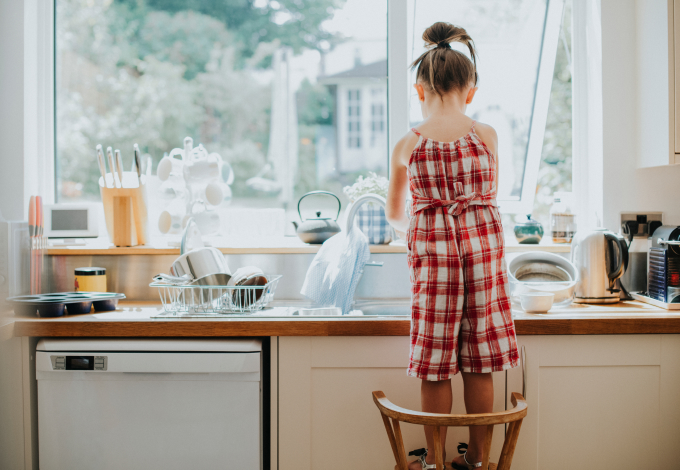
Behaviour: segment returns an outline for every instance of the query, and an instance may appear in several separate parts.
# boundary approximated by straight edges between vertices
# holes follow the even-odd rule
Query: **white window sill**
[[[48,255],[56,256],[61,255],[179,255],[179,248],[158,243],[150,245],[131,247],[113,247],[107,239],[94,239],[83,246],[61,247],[49,247]],[[283,237],[271,240],[241,241],[230,243],[228,248],[217,243],[212,244],[225,254],[305,254],[318,252],[320,245],[307,245],[296,237]],[[515,253],[529,251],[539,251],[559,253],[570,253],[570,244],[554,244],[545,242],[537,245],[522,245],[513,240],[506,243],[506,253]],[[370,253],[406,253],[406,247],[402,240],[388,245],[370,245]]]

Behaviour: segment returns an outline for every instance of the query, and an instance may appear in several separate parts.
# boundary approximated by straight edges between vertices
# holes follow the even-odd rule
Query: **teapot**
[[[337,222],[341,208],[341,204],[339,198],[331,192],[318,190],[320,191],[312,191],[307,193],[301,197],[298,203],[298,212],[301,222],[298,226],[297,222],[292,222],[296,228],[296,232],[298,236],[304,243],[315,244],[321,244],[334,235],[340,232],[341,228]],[[316,211],[316,217],[303,220],[300,210],[300,204],[305,197],[319,194],[325,194],[334,197],[338,203],[338,212],[335,219],[325,218],[321,218],[321,211]]]

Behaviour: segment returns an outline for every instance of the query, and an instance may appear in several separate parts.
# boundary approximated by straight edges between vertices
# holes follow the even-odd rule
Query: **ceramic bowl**
[[[524,311],[528,313],[547,313],[553,305],[554,293],[533,292],[521,294],[520,299],[521,305]]]

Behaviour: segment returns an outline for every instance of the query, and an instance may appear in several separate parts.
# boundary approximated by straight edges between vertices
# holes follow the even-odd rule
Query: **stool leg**
[[[493,431],[494,425],[488,425],[487,428],[486,437],[483,452],[482,469],[488,469],[490,457],[490,449],[492,441]]]
[[[399,421],[395,419],[391,419],[394,430],[395,436],[395,440],[397,447],[398,454],[399,458],[398,458],[397,462],[399,466],[400,470],[408,470],[408,466],[406,454],[404,447],[403,439],[400,427]]]
[[[441,445],[440,428],[439,426],[433,426],[433,434],[434,446],[435,458],[436,470],[444,470],[443,450]]]
[[[497,470],[509,470],[511,465],[522,422],[522,419],[509,423],[507,432],[498,465]]]
[[[381,414],[388,437],[395,459],[396,463],[399,464],[400,460],[394,433],[388,417],[381,413]]]

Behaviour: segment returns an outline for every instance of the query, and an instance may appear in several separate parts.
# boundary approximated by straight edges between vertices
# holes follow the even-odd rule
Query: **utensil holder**
[[[124,246],[128,247],[147,244],[148,240],[148,217],[146,187],[146,177],[142,175],[139,179],[139,186],[131,188],[114,188],[106,187],[102,178],[98,179],[104,210],[107,231],[110,239],[114,245],[120,247]]]

